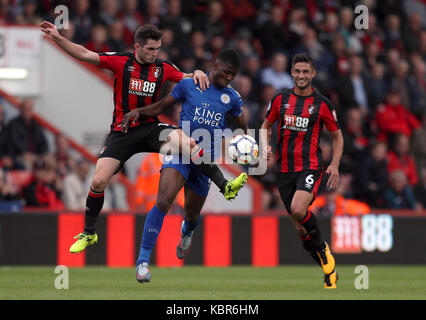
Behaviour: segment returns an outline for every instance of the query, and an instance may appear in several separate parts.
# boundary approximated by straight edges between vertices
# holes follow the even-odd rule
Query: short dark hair
[[[136,30],[134,37],[134,41],[135,43],[139,43],[143,45],[150,39],[155,40],[157,41],[161,39],[162,33],[162,32],[157,26],[148,24],[140,27]]]
[[[228,63],[235,67],[235,68],[239,68],[240,66],[240,58],[236,50],[232,49],[224,49],[222,50],[221,50],[217,57],[217,60],[221,62]]]
[[[293,68],[295,64],[300,62],[304,62],[308,63],[313,67],[311,68],[315,69],[315,63],[313,59],[308,55],[310,54],[304,53],[299,53],[295,55],[292,60],[292,66]]]

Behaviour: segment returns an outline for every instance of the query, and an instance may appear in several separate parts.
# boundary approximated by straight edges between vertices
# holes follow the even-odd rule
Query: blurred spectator
[[[169,28],[165,28],[163,29],[162,30],[162,42],[161,51],[167,53],[168,58],[165,60],[176,61],[177,61],[180,55],[181,54],[178,46],[175,40],[175,31]]]
[[[339,189],[335,190],[326,189],[323,193],[317,197],[309,208],[316,215],[320,217],[328,217],[344,215],[360,215],[367,214],[371,212],[369,205],[360,201],[353,199],[347,199],[343,197]]]
[[[320,30],[318,34],[318,38],[320,42],[326,46],[330,51],[334,40],[338,34],[339,22],[339,18],[336,12],[330,12],[332,11],[328,12],[327,11],[325,18],[323,22],[320,26]]]
[[[254,88],[259,88],[261,85],[260,75],[261,69],[260,63],[259,59],[257,55],[252,55],[248,57],[247,57],[242,68],[243,69],[241,73],[247,75],[251,80]]]
[[[187,39],[190,33],[192,28],[192,24],[190,20],[186,17],[182,15],[182,0],[167,0],[167,13],[161,17],[160,22],[160,29],[164,30],[167,28],[174,31],[174,35],[175,43],[181,49],[187,45]]]
[[[410,186],[415,186],[418,182],[418,178],[417,171],[413,156],[410,151],[410,142],[408,136],[401,134],[396,137],[393,146],[393,150],[389,151],[388,156],[388,170],[389,174],[396,170],[401,170],[405,175]]]
[[[362,57],[354,55],[349,58],[350,69],[349,73],[340,80],[339,91],[340,103],[345,108],[354,106],[358,106],[362,112],[364,117],[365,117],[374,112],[375,101],[371,94],[367,79],[363,71],[364,69]]]
[[[302,38],[301,44],[295,47],[293,54],[305,52],[309,54],[313,58],[315,62],[315,67],[317,71],[316,77],[314,79],[314,85],[324,92],[329,91],[329,80],[332,74],[332,69],[335,62],[332,54],[328,50],[325,46],[318,41],[317,36],[315,29],[311,28],[307,28]]]
[[[405,106],[401,104],[400,99],[399,90],[395,87],[391,87],[387,93],[385,103],[379,104],[376,111],[375,120],[377,124],[379,132],[379,139],[386,140],[392,139],[392,135],[401,134],[411,136],[414,131],[420,127],[420,122]]]
[[[199,15],[196,17],[193,25],[195,30],[201,30],[205,36],[206,41],[209,42],[215,35],[219,35],[226,36],[226,28],[225,24],[223,20],[223,16],[224,12],[223,5],[220,0],[213,0],[208,3],[208,9],[206,15]]]
[[[354,172],[356,173],[354,181],[355,189],[355,193],[357,197],[367,202],[371,207],[379,208],[384,206],[384,200],[383,195],[388,183],[388,175],[387,144],[383,142],[377,142],[371,147],[371,152],[366,155],[358,168]]]
[[[425,111],[422,117],[422,125],[419,129],[415,131],[412,137],[412,151],[418,172],[419,176],[420,175],[420,171],[424,168],[426,168],[426,111]]]
[[[99,19],[98,24],[102,23],[103,24],[107,26],[110,26],[117,18],[120,7],[120,2],[117,0],[101,0],[100,2]]]
[[[348,73],[350,69],[349,60],[347,53],[344,39],[341,34],[337,33],[333,39],[331,48],[331,52],[334,56],[334,62],[335,64],[333,70],[333,75],[331,79],[330,79],[333,83],[333,87],[337,87],[340,78],[344,76]]]
[[[89,13],[90,4],[89,0],[77,0],[73,2],[74,7],[70,15],[75,28],[74,39],[75,43],[84,44],[90,40],[92,24],[92,18]]]
[[[361,54],[361,51],[365,50],[366,46],[371,43],[375,43],[382,50],[384,46],[384,40],[385,36],[381,28],[377,25],[377,21],[376,17],[374,13],[370,11],[368,15],[368,25],[367,29],[358,30],[354,35],[361,41],[360,47],[357,54]]]
[[[0,170],[0,202],[5,201],[14,201],[19,200],[21,199],[17,189],[14,184],[12,179],[8,173],[9,172],[5,172],[1,167]]]
[[[233,30],[237,30],[242,27],[249,28],[253,25],[253,21],[255,17],[256,13],[256,9],[250,0],[221,0],[224,8],[224,19],[227,25],[228,35]]]
[[[138,10],[138,4],[137,0],[124,0],[123,3],[121,12],[119,12],[117,16],[120,20],[115,20],[113,24],[117,23],[117,21],[121,21],[123,24],[123,39],[122,39],[125,43],[127,47],[131,47],[134,41],[134,34],[138,27],[144,24],[144,18],[142,14]],[[117,40],[118,38],[113,37]],[[117,28],[117,26],[114,27]]]
[[[418,43],[420,34],[422,29],[421,24],[421,16],[417,13],[411,13],[408,17],[407,22],[408,23],[404,25],[403,32],[403,37],[405,50],[409,53],[415,52],[419,49],[419,45]]]
[[[389,180],[389,185],[385,191],[384,195],[385,203],[385,207],[391,209],[413,209],[413,210],[417,208],[416,200],[412,190],[408,183],[407,178],[402,170],[395,170],[390,173]]]
[[[396,68],[391,76],[389,80],[390,86],[394,86],[398,90],[400,99],[400,103],[410,109],[410,89],[408,83],[408,79],[409,65],[407,61],[401,58],[397,63]]]
[[[109,25],[109,30],[106,44],[111,51],[114,52],[121,52],[126,51],[129,46],[126,43],[123,39],[124,30],[124,26],[122,21],[120,20],[116,20]]]
[[[290,89],[294,87],[294,83],[290,73],[286,71],[287,69],[288,58],[284,53],[278,52],[273,55],[270,65],[262,69],[261,74],[261,79],[262,85],[270,85],[277,91],[284,89]]]
[[[358,39],[353,35],[354,23],[353,10],[349,7],[342,7],[339,12],[339,17],[340,25],[339,32],[343,37],[345,41],[345,45],[350,54],[355,54],[353,53],[359,54],[362,49],[362,45]]]
[[[54,155],[58,173],[61,178],[65,177],[68,173],[74,170],[76,165],[75,160],[70,154],[70,147],[69,143],[67,139],[64,135],[60,134],[55,136],[55,151]]]
[[[250,31],[248,29],[242,28],[236,32],[236,33],[232,39],[230,39],[229,43],[229,47],[236,49],[240,57],[241,61],[241,65],[245,65],[246,59],[256,54],[255,50],[251,43],[252,39],[252,35]]]
[[[210,60],[212,57],[211,53],[206,50],[206,39],[204,33],[200,30],[194,30],[191,34],[189,40],[190,45],[183,49],[183,56],[186,57],[195,59],[195,64],[196,68],[199,68],[204,60]]]
[[[163,163],[163,155],[157,154],[146,154],[142,160],[138,170],[135,186],[135,202],[137,209],[143,212],[148,212],[152,208],[156,201],[160,177],[160,173],[161,167]],[[184,199],[183,190],[181,190],[176,198],[176,202],[178,203],[183,207],[184,203]]]
[[[387,48],[395,48],[399,50],[403,48],[401,28],[401,22],[399,16],[396,14],[391,14],[387,16],[386,21],[385,37],[384,42],[384,47]]]
[[[418,206],[422,208],[422,209],[426,209],[426,167],[423,167],[420,172],[420,179],[419,183],[415,186],[414,191],[415,196]]]
[[[57,194],[52,184],[54,183],[55,175],[54,169],[47,164],[45,160],[39,158],[34,163],[32,176],[28,183],[22,189],[22,195],[25,201],[25,206],[34,207],[42,207],[50,209],[63,209],[63,204]]]
[[[344,140],[344,147],[343,156],[341,162],[341,172],[355,172],[360,165],[362,160],[368,151],[369,143],[369,133],[363,120],[363,116],[360,108],[350,108],[346,113],[345,121],[342,127],[342,132]]]
[[[16,23],[16,17],[12,9],[11,0],[0,0],[0,25],[8,24],[12,24]]]
[[[145,3],[145,7],[143,12],[144,14],[144,19],[146,24],[158,25],[160,23],[161,15],[161,4],[159,0],[146,0]]]
[[[66,174],[63,181],[63,185],[62,200],[66,208],[72,210],[81,210],[85,208],[87,196],[87,192],[89,185],[87,178],[90,168],[90,164],[87,160],[82,159],[77,162],[74,172],[72,171]]]
[[[371,68],[371,73],[368,82],[373,101],[374,101],[374,107],[375,109],[378,103],[384,101],[386,96],[385,66],[381,63],[378,62],[373,64]]]
[[[256,128],[257,122],[259,115],[260,108],[257,101],[256,97],[253,93],[253,88],[251,80],[248,76],[244,75],[239,75],[234,79],[235,84],[235,88],[240,95],[244,105],[249,111],[250,116],[248,122],[249,128]]]
[[[4,156],[7,152],[7,142],[8,144],[6,133],[5,113],[4,109],[2,105],[0,105],[0,158]]]
[[[111,50],[107,43],[107,33],[108,35],[107,27],[101,24],[97,24],[92,27],[91,34],[91,39],[85,46],[87,49],[98,53],[105,52],[110,52]]]
[[[383,54],[383,51],[376,42],[371,42],[366,45],[364,53],[365,57],[364,58],[365,64],[364,69],[365,69],[367,73],[372,73],[371,69],[378,63],[386,61],[385,60],[385,58]]]
[[[21,103],[20,110],[20,115],[10,120],[7,127],[7,138],[8,154],[13,157],[18,158],[23,165],[28,169],[32,167],[32,163],[35,155],[42,155],[48,153],[48,144],[42,127],[34,120],[33,102],[27,98]]]
[[[288,13],[288,30],[290,41],[288,50],[292,50],[294,45],[300,42],[301,37],[304,35],[306,30],[309,26],[307,20],[306,10],[301,7],[297,7],[292,9]]]
[[[426,112],[426,62],[422,59],[420,55],[416,54],[411,56],[412,69],[408,77],[407,84],[409,89],[410,95],[410,109],[419,119],[424,112]]]
[[[258,33],[263,49],[266,54],[266,58],[271,58],[269,55],[277,51],[287,50],[289,48],[291,39],[290,40],[289,35],[285,26],[283,23],[283,9],[279,6],[273,6],[271,9],[270,18],[260,26]]]
[[[16,21],[18,24],[37,25],[37,26],[42,22],[42,18],[36,14],[37,6],[37,1],[35,0],[23,0],[22,3],[23,8],[21,13],[16,17]]]

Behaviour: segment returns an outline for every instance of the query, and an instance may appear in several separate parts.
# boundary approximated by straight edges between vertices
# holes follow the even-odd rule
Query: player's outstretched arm
[[[142,107],[136,108],[124,115],[121,125],[122,127],[122,132],[127,132],[130,125],[131,119],[135,123],[141,117],[156,116],[163,112],[167,108],[172,106],[176,103],[176,99],[173,96],[169,95],[150,105]]]
[[[248,129],[248,125],[246,120],[244,112],[242,112],[240,116],[234,117],[234,118],[237,124],[238,128],[239,128],[243,129],[244,133],[248,134],[247,133]]]
[[[196,70],[192,73],[184,73],[183,75],[183,79],[188,78],[192,78],[196,86],[198,83],[200,87],[203,91],[204,90],[210,87],[210,82],[208,77],[203,71],[199,70]]]
[[[93,64],[99,65],[100,59],[98,54],[92,51],[91,51],[80,45],[73,43],[60,35],[55,25],[47,21],[43,21],[40,25],[40,30],[44,33],[51,39],[57,43],[64,51],[73,57],[82,61]]]
[[[329,178],[327,182],[327,186],[331,189],[335,189],[338,185],[339,181],[339,167],[341,158],[343,153],[343,149],[344,143],[343,136],[340,129],[330,133],[332,138],[332,159],[330,164],[327,168],[325,172],[329,174]]]
[[[268,144],[271,139],[272,132],[272,128],[274,123],[269,121],[266,118],[260,128],[265,130],[261,130],[260,139],[261,145],[263,149],[262,150],[262,154],[264,158],[268,159],[273,156],[272,155],[272,147]]]

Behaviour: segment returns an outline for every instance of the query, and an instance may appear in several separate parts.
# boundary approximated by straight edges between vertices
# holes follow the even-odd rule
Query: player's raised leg
[[[191,248],[192,242],[193,234],[199,223],[201,219],[201,210],[205,202],[206,197],[201,195],[196,192],[190,187],[186,185],[184,189],[185,195],[185,199],[184,210],[185,216],[181,226],[181,231],[180,236],[177,247],[177,257],[180,259],[184,259],[189,253]]]
[[[149,269],[150,257],[155,244],[163,224],[164,218],[174,201],[177,195],[185,183],[185,177],[178,171],[172,168],[163,168],[161,173],[157,198],[155,205],[148,213],[146,217],[139,254],[136,264],[136,278],[138,282],[149,282],[151,279],[151,275]]]
[[[79,253],[85,250],[87,246],[96,243],[98,240],[98,236],[95,231],[96,221],[102,209],[104,201],[104,191],[113,175],[116,173],[120,166],[120,161],[116,159],[106,157],[98,159],[96,166],[94,175],[92,179],[90,189],[86,200],[85,217],[85,222],[84,231],[75,237],[77,240],[70,248],[70,253]]]
[[[246,173],[242,173],[236,178],[231,180],[227,180],[219,168],[215,163],[208,163],[200,162],[199,160],[203,155],[203,149],[192,139],[186,136],[184,132],[180,129],[176,129],[169,134],[167,142],[170,146],[171,153],[176,154],[182,154],[190,157],[190,159],[194,165],[196,165],[198,169],[211,179],[213,183],[217,185],[220,191],[225,196],[226,200],[231,200],[236,197],[240,189],[244,186],[247,181],[248,177]]]

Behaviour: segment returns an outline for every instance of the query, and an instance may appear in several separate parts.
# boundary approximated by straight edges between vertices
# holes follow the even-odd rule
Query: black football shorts
[[[122,166],[129,158],[135,154],[143,152],[152,153],[159,153],[161,146],[165,143],[166,139],[170,132],[178,128],[175,126],[159,122],[151,122],[153,123],[148,123],[129,129],[127,133],[119,132],[111,132],[107,137],[105,145],[101,150],[98,156],[98,158],[110,157],[119,160]]]
[[[328,177],[324,177],[324,173],[319,170],[305,170],[307,171],[293,172],[283,173],[281,172],[276,174],[276,184],[279,190],[280,195],[283,202],[288,212],[290,213],[291,203],[294,195],[297,190],[302,190],[313,194],[315,199],[316,194],[319,188],[323,186],[324,182],[326,182]]]

